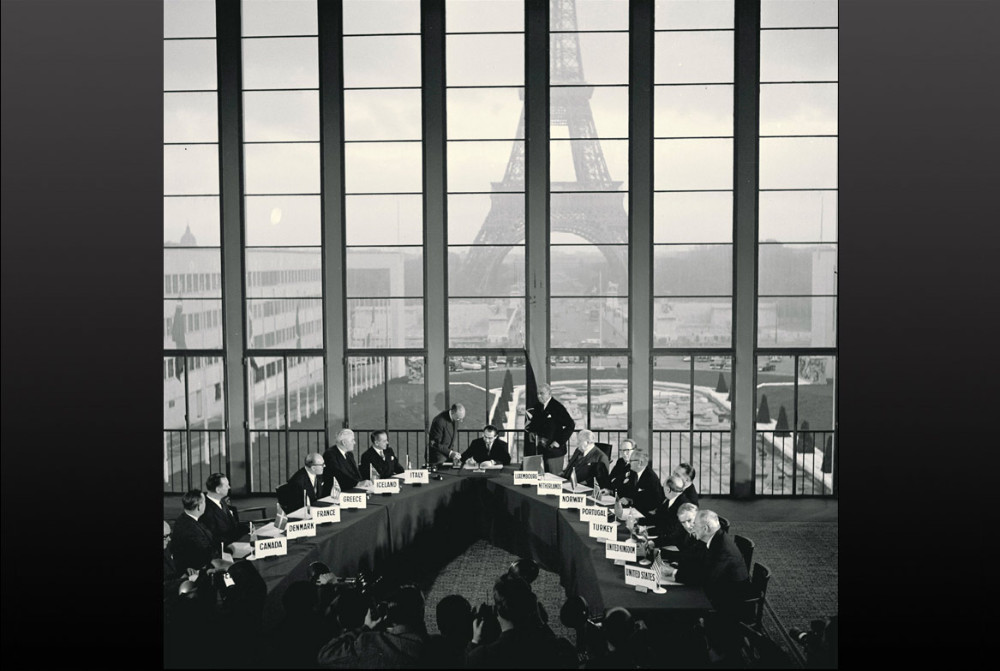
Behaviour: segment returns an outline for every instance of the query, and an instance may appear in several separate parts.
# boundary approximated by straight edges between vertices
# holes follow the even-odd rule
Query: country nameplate
[[[350,493],[342,492],[340,505],[341,509],[365,509],[367,506],[367,496],[364,492],[356,493]]]
[[[580,522],[607,522],[608,520],[609,509],[607,507],[593,506],[585,506],[580,508]]]
[[[657,575],[655,570],[636,566],[625,566],[625,579],[626,585],[630,585],[647,589],[656,590],[658,586],[657,583]]]
[[[287,538],[281,537],[277,538],[259,539],[254,542],[254,556],[258,559],[271,556],[283,556],[287,555]]]
[[[625,541],[606,541],[606,559],[621,560],[635,562],[637,553],[637,547],[635,542],[630,539]]]
[[[572,494],[565,492],[560,492],[560,498],[559,509],[578,509],[584,507],[586,498],[585,494]]]
[[[314,516],[316,524],[337,523],[341,522],[340,510],[340,506],[328,506],[326,507],[318,507],[314,509]]]
[[[562,490],[560,481],[539,480],[537,483],[537,495],[559,496]]]
[[[384,479],[379,479],[374,481],[374,492],[381,494],[396,494],[400,493],[400,482],[398,478],[386,478]]]
[[[515,485],[522,485],[526,486],[531,485],[537,485],[539,478],[537,471],[515,471],[513,474],[513,481]]]
[[[429,484],[429,473],[428,469],[414,469],[405,471],[404,476],[404,484]]]
[[[598,540],[617,541],[617,527],[616,523],[610,522],[589,522],[589,536]]]
[[[289,539],[314,536],[316,535],[316,524],[313,519],[298,521],[289,521],[286,528],[286,537]]]

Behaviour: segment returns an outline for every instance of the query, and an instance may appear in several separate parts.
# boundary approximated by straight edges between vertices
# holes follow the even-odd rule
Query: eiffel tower
[[[602,192],[575,195],[569,198],[552,198],[550,206],[551,230],[574,234],[592,243],[611,244],[627,244],[627,215],[624,208],[625,192],[616,191],[623,182],[612,180],[601,147],[589,102],[593,91],[584,78],[577,28],[575,0],[550,0],[551,31],[553,37],[550,56],[550,82],[554,85],[568,85],[573,87],[550,89],[550,126],[568,126],[575,181],[551,183],[552,192]],[[491,207],[473,245],[494,245],[525,237],[524,209],[501,195],[513,191],[524,191],[524,142],[515,142],[502,181],[491,183]],[[483,292],[508,249],[471,247],[463,264],[463,285]],[[624,248],[601,248],[609,266],[609,274],[603,279],[627,287],[627,252]],[[523,104],[515,138],[523,141],[525,120]]]

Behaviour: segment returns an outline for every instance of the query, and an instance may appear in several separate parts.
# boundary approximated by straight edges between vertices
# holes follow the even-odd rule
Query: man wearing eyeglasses
[[[328,496],[332,485],[324,476],[325,464],[324,456],[314,451],[306,456],[304,466],[297,471],[289,478],[288,482],[292,491],[289,495],[295,494],[296,498],[294,505],[291,509],[296,509],[304,505],[304,501],[297,500],[302,496],[301,492],[305,492],[310,504],[315,504],[318,499]]]

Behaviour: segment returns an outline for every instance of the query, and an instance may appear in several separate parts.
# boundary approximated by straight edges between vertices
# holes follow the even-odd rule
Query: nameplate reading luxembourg
[[[381,494],[396,494],[400,493],[400,482],[398,478],[386,478],[382,479],[374,480],[374,492]]]
[[[259,539],[254,542],[254,555],[256,559],[272,556],[283,556],[287,555],[287,538],[281,537],[282,538]]]
[[[340,509],[365,509],[367,506],[367,496],[365,492],[357,493],[350,493],[342,492],[341,494]]]
[[[286,527],[286,537],[289,539],[312,536],[316,536],[316,524],[314,520],[310,519],[301,521],[289,521]]]
[[[625,566],[625,579],[626,585],[631,585],[640,588],[646,588],[656,590],[658,586],[657,583],[656,571],[651,569],[639,567]]]
[[[609,559],[630,561],[635,562],[637,554],[637,546],[635,542],[630,539],[625,541],[606,541],[606,558]]]
[[[589,522],[589,536],[596,539],[613,541],[617,541],[617,531],[616,524],[607,522]]]
[[[537,471],[515,471],[513,474],[513,479],[514,485],[537,485],[538,481],[538,475]]]
[[[561,481],[538,480],[537,485],[537,494],[540,495],[559,496],[562,490]]]
[[[341,521],[339,506],[315,507],[313,513],[316,524],[337,523]]]
[[[585,504],[586,494],[572,494],[562,491],[560,494],[560,500],[559,509],[577,509],[582,508]]]
[[[415,469],[413,470],[408,470],[404,472],[404,484],[429,484],[429,471],[426,469]]]
[[[595,506],[585,506],[580,508],[580,522],[607,522],[608,519],[609,509],[605,507]]]

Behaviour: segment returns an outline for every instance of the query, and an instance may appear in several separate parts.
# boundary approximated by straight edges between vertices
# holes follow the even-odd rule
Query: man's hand
[[[316,581],[315,585],[323,585],[335,583],[339,578],[332,572],[318,575]]]
[[[471,641],[475,646],[481,643],[483,631],[485,624],[485,620],[478,618],[473,620],[473,636]]]
[[[371,608],[370,607],[366,613],[364,625],[370,629],[374,629],[376,627],[385,620],[385,616],[382,617],[376,620],[372,620],[373,616]]]
[[[479,465],[480,467],[493,466],[495,465],[494,461],[490,460],[482,461]]]
[[[462,462],[461,453],[457,452],[458,451],[454,451],[449,454],[449,456],[455,464],[461,464]]]

